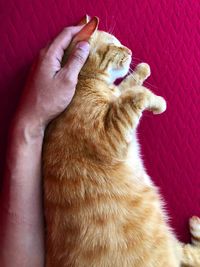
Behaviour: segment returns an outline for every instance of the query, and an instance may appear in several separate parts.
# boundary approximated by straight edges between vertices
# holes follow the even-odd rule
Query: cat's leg
[[[145,110],[148,110],[153,112],[153,114],[159,114],[163,113],[166,109],[166,102],[163,97],[159,96],[158,96],[153,93],[148,89],[142,86],[135,86],[134,89],[134,93],[135,97],[134,101],[133,101],[137,110],[141,110],[141,112]]]
[[[154,114],[158,114],[163,113],[166,109],[166,102],[163,97],[159,96],[156,95],[147,88],[143,86],[134,86],[134,87],[123,92],[118,100],[111,104],[116,108],[119,110],[124,109],[127,107],[131,108],[131,114],[134,118],[134,114],[136,114],[136,116],[140,116],[143,111],[146,110],[152,111]]]
[[[126,90],[122,92],[120,96],[111,102],[109,104],[107,112],[104,118],[104,127],[105,131],[104,138],[106,139],[105,146],[105,150],[106,152],[109,148],[109,152],[113,162],[117,161],[118,162],[124,159],[127,155],[128,149],[130,144],[134,138],[136,129],[143,111],[147,109],[148,110],[153,111],[153,113],[158,114],[164,112],[166,108],[166,104],[165,100],[161,97],[156,95],[146,88],[142,86],[136,86],[132,89]]]
[[[143,111],[147,109],[151,111],[155,114],[158,114],[164,112],[166,108],[166,104],[165,100],[161,97],[156,95],[146,88],[142,86],[135,86],[133,89],[125,90],[120,96],[110,103],[107,113],[105,117],[105,129],[110,142],[115,150],[119,152],[121,143],[123,148],[127,148],[124,146],[130,142],[130,136],[132,135],[132,131],[137,127],[138,123]]]
[[[143,111],[146,110],[152,111],[154,114],[158,114],[163,113],[166,109],[166,102],[163,97],[155,95],[155,94],[145,87],[143,86],[135,86],[133,87],[135,88],[124,91],[119,98],[112,102],[110,104],[109,110],[107,115],[107,119],[114,119],[121,118],[127,114],[127,118],[128,120],[133,122],[135,117],[140,117]],[[132,127],[135,127],[138,126],[133,124]],[[118,116],[115,115],[118,114]]]
[[[141,63],[137,65],[133,72],[128,75],[120,84],[118,87],[120,90],[121,91],[126,90],[124,89],[130,88],[137,85],[142,85],[143,83],[150,75],[151,74],[150,67],[147,63]]]
[[[179,242],[178,246],[180,247],[179,251],[181,251],[180,256],[181,254],[181,266],[190,267],[200,267],[200,248],[190,244],[180,244]]]

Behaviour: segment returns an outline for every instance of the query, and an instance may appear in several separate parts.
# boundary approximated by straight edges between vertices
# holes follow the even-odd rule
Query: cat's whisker
[[[108,32],[111,34],[115,33],[114,32],[114,30],[116,26],[116,21],[112,20],[114,22],[113,26],[111,26],[110,30]]]
[[[143,61],[139,60],[138,60],[133,57],[133,61],[137,63],[141,63]]]
[[[133,67],[132,66],[129,66],[129,69],[133,71],[135,70],[131,68]],[[134,68],[136,67],[134,66],[133,66]]]
[[[131,62],[130,66],[133,66],[134,68],[139,64]]]
[[[107,30],[109,29],[108,26],[108,14],[106,9],[105,8],[106,14],[106,18],[105,23],[106,31],[110,32]]]
[[[129,75],[133,76],[134,71],[130,70],[129,73]]]
[[[133,77],[134,81],[135,79],[134,74],[136,74],[136,71],[135,71],[130,68],[129,67],[129,71],[128,74]],[[156,89],[158,89],[158,87],[150,83],[145,80],[144,83],[148,85],[148,87]]]
[[[129,66],[129,70],[134,71],[136,68],[136,66]]]
[[[111,32],[112,28],[112,25],[107,32],[110,34],[112,34]]]
[[[113,26],[112,34],[113,34],[116,27],[116,19]]]
[[[155,88],[153,89],[158,89],[158,87],[150,83],[145,80],[145,84],[146,84],[150,87]]]
[[[138,64],[134,62],[130,62],[132,63],[129,65],[135,66]]]
[[[107,32],[110,34],[111,34],[112,26],[113,25],[111,25],[108,30]]]
[[[131,70],[130,73],[131,76],[135,76],[133,75],[136,74],[136,71],[135,71],[131,69],[129,70]]]
[[[143,59],[139,58],[134,56],[133,59],[135,59],[141,62],[143,62]]]

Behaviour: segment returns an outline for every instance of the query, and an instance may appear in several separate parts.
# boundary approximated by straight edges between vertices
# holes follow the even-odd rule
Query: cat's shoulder
[[[113,95],[113,96],[118,97],[121,95],[121,92],[118,87],[114,85],[110,85],[110,89]]]

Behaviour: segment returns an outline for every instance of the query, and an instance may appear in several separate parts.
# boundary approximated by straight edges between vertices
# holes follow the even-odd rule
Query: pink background
[[[171,217],[171,223],[181,240],[185,241],[189,240],[188,227],[188,218],[194,214],[200,215],[200,130],[199,109],[200,93],[199,95],[200,73],[200,1],[192,0],[142,0],[112,0],[108,1],[100,0],[96,1],[80,0],[34,0],[6,1],[0,0],[0,132],[0,167],[2,172],[5,156],[6,139],[9,123],[18,102],[31,63],[39,50],[65,26],[76,23],[86,13],[99,16],[101,21],[100,28],[112,32],[125,44],[132,50],[135,57],[134,63],[144,61],[150,64],[152,71],[152,75],[146,85],[155,92],[165,97],[168,103],[168,111],[164,114],[156,117],[146,112],[140,127],[139,135],[142,145],[143,156],[149,173],[157,185],[161,186],[161,191],[167,203],[167,208]]]

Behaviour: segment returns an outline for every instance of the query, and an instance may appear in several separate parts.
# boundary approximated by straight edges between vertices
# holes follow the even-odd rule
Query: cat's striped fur
[[[46,267],[177,267],[184,263],[194,267],[200,266],[200,250],[199,246],[200,228],[199,219],[192,219],[190,223],[194,246],[180,244],[176,239],[167,222],[167,216],[163,208],[162,200],[157,189],[146,172],[139,153],[139,147],[136,136],[136,130],[143,111],[147,109],[157,113],[162,113],[166,107],[164,99],[154,94],[140,84],[150,75],[150,70],[147,64],[142,64],[118,86],[114,86],[112,82],[118,77],[127,73],[130,62],[130,51],[111,35],[98,31],[91,39],[91,52],[88,60],[81,72],[75,95],[69,107],[56,119],[49,126],[46,132],[43,154],[45,208],[47,227],[47,250]]]

